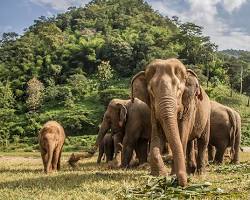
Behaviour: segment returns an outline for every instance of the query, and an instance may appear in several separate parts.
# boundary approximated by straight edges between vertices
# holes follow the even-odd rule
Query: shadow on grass
[[[21,173],[37,173],[42,172],[43,169],[27,169],[29,168],[25,169],[16,169],[2,168],[1,170],[0,168],[0,173],[12,173],[16,174]]]
[[[18,188],[23,189],[37,189],[42,190],[49,189],[54,190],[63,189],[68,190],[75,189],[78,187],[82,187],[82,184],[86,184],[90,185],[96,182],[100,182],[107,181],[107,183],[110,181],[115,181],[119,182],[122,180],[126,180],[128,177],[128,175],[124,173],[118,172],[100,172],[85,174],[72,174],[75,172],[73,172],[69,174],[62,174],[59,171],[58,175],[53,174],[53,176],[43,174],[45,175],[43,176],[41,172],[42,177],[36,178],[30,178],[12,181],[8,181],[0,183],[0,189],[14,189]]]

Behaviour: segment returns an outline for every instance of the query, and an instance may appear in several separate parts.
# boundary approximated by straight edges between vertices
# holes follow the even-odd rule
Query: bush
[[[99,93],[100,101],[105,107],[108,105],[111,100],[115,98],[122,99],[129,99],[130,95],[129,94],[129,90],[127,89],[108,89],[104,90]]]

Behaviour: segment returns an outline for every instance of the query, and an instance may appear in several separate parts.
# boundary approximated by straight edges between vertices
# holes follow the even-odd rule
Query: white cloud
[[[173,2],[172,0],[157,0],[155,1],[149,1],[153,8],[159,10],[162,14],[167,15],[170,17],[175,15],[179,17],[183,21],[190,21],[204,27],[204,34],[210,36],[211,40],[216,43],[219,47],[219,49],[226,49],[230,48],[243,49],[250,50],[250,45],[249,47],[250,40],[250,36],[243,32],[242,32],[240,28],[232,28],[226,23],[224,19],[220,17],[218,11],[217,6],[222,5],[225,10],[230,13],[235,10],[239,9],[247,0],[182,0],[189,6],[181,12],[174,9]]]
[[[68,7],[75,6],[81,6],[89,2],[89,0],[28,0],[31,2],[38,5],[43,6],[47,6],[59,11],[63,11],[67,10]]]
[[[249,42],[250,44],[250,35],[244,34],[246,33],[238,32],[234,32],[227,36],[225,35],[221,35],[214,38],[214,41],[219,45],[220,49],[235,49],[246,50],[250,51]]]
[[[223,2],[225,10],[226,10],[231,13],[232,12],[235,10],[239,9],[243,4],[247,2],[247,0],[223,0]]]

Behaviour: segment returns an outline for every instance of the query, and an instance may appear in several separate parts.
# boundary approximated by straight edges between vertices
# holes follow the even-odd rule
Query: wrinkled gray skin
[[[204,167],[204,156],[208,141],[210,112],[210,105],[208,97],[204,91],[200,88],[195,74],[191,71],[186,69],[184,65],[177,59],[170,59],[164,60],[156,59],[147,66],[145,71],[140,72],[133,77],[132,82],[132,97],[138,97],[148,104],[151,109],[151,116],[152,130],[150,148],[150,155],[151,175],[168,175],[162,159],[161,153],[167,140],[172,151],[174,163],[173,171],[177,176],[179,185],[184,186],[187,184],[187,180],[185,160],[188,141],[191,141],[195,138],[199,138],[199,148],[198,171],[202,171]],[[190,76],[196,77],[195,81],[190,80],[191,86],[194,82],[194,88],[190,87],[190,89],[187,88],[188,84],[187,79]],[[184,93],[185,90],[187,98],[182,97]],[[203,110],[204,105],[207,109]]]
[[[111,161],[113,160],[114,152],[114,141],[112,136],[111,133],[107,133],[104,137],[102,141],[99,145],[99,152],[97,160],[98,165],[99,164],[105,153],[106,161],[107,162]]]
[[[53,171],[60,170],[60,161],[62,150],[63,145],[65,140],[65,135],[63,127],[57,122],[55,121],[47,121],[49,122],[45,123],[41,130],[40,130],[38,138],[42,158],[44,167],[44,171],[45,173],[49,173]]]
[[[135,150],[140,164],[147,162],[147,152],[148,144],[150,137],[151,128],[150,117],[150,110],[147,104],[136,98],[133,104],[130,100],[114,99],[110,102],[104,115],[95,145],[95,148],[98,147],[103,138],[110,128],[113,136],[114,142],[114,151],[115,155],[114,159],[112,163],[112,167],[128,167],[132,157],[133,150]]]
[[[239,163],[240,137],[241,139],[241,120],[240,116],[237,112],[230,108],[214,101],[211,101],[211,129],[209,145],[208,152],[209,161],[213,161],[213,159],[215,163],[222,163],[223,161],[224,154],[227,147],[231,147],[231,162],[234,163]],[[215,153],[215,158],[214,156]]]

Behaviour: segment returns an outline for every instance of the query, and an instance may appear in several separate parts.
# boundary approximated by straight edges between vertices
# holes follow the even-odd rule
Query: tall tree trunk
[[[240,79],[240,94],[242,94],[243,80],[243,66],[241,66],[241,70]]]
[[[208,89],[209,84],[209,80],[210,72],[210,68],[208,64],[207,69],[207,84],[206,85]]]
[[[248,96],[248,101],[247,105],[249,108],[250,104],[250,96]]]
[[[230,84],[231,88],[230,86],[231,90],[230,93],[230,97],[234,96],[233,95],[233,84],[232,83]]]

